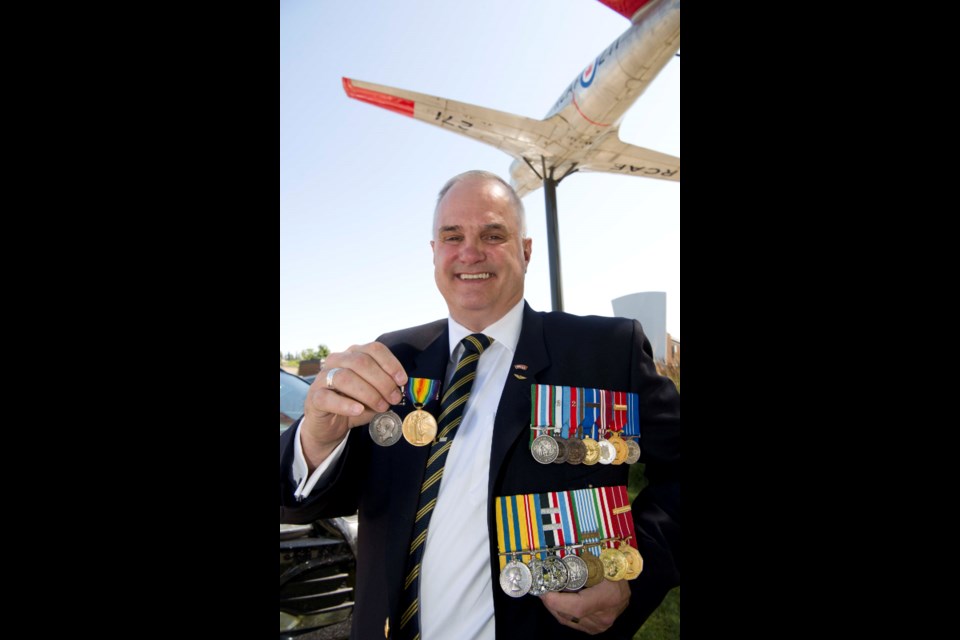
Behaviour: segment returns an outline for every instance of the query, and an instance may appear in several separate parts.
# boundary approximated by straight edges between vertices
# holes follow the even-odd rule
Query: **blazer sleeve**
[[[631,504],[637,538],[637,545],[644,562],[640,576],[631,582],[631,604],[614,626],[628,633],[636,630],[660,604],[668,591],[680,583],[680,396],[672,381],[657,374],[651,347],[638,322],[634,321],[631,389],[639,394],[641,463],[646,464],[644,472],[649,483]]]
[[[299,501],[293,496],[296,486],[292,477],[292,465],[294,450],[294,439],[299,423],[299,419],[280,436],[280,523],[309,523],[317,519],[349,515],[355,513],[358,507],[360,487],[369,452],[364,444],[369,444],[370,438],[359,438],[363,429],[357,428],[351,429],[346,446],[340,458],[330,471],[329,481],[317,484],[306,499]]]

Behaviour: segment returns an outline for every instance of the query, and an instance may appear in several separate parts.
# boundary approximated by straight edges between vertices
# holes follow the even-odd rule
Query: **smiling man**
[[[523,299],[524,278],[531,255],[532,239],[526,238],[522,204],[509,186],[484,174],[468,173],[453,180],[441,191],[435,213],[432,246],[434,253],[435,277],[438,288],[446,301],[452,318],[472,331],[480,332],[501,318]]]
[[[657,375],[649,344],[636,320],[534,312],[523,300],[525,275],[533,244],[526,236],[523,206],[510,186],[492,173],[473,171],[452,178],[441,190],[434,213],[432,245],[436,285],[447,304],[450,317],[429,324],[382,335],[377,341],[330,355],[309,392],[302,421],[280,437],[280,521],[301,522],[359,511],[360,527],[353,638],[494,639],[534,637],[577,638],[584,634],[629,639],[679,579],[679,395],[670,381]],[[554,446],[594,442],[582,429],[597,436],[611,452],[621,433],[638,428],[649,485],[631,505],[609,505],[626,482],[629,468],[622,456],[579,463],[576,456],[543,459],[531,455],[531,422],[540,405],[537,388],[555,389],[559,400],[587,392],[612,402],[566,403],[562,412],[575,417],[569,430],[556,425]],[[597,578],[592,585],[562,592],[545,589],[559,579],[560,556],[595,558],[573,542],[588,533],[587,517],[595,512],[612,543],[643,558],[631,580]],[[366,432],[374,415],[393,411],[403,418],[405,442],[377,447]],[[523,529],[522,550],[542,550],[545,563],[511,561],[505,573],[504,538]],[[518,498],[525,504],[553,501],[521,517],[496,507]],[[583,512],[572,506],[585,495],[607,496]],[[616,578],[619,570],[605,550],[603,571]],[[636,415],[627,421],[627,394],[636,399]],[[429,427],[430,437],[407,435],[420,431]]]

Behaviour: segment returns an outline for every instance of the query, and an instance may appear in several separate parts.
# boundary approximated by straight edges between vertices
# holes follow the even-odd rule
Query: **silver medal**
[[[561,591],[566,587],[568,580],[568,571],[566,566],[561,559],[555,556],[551,556],[543,561],[543,567],[542,571],[543,577],[543,585],[547,590],[556,592]]]
[[[627,457],[625,461],[628,464],[633,464],[639,461],[641,450],[637,442],[632,439],[628,439],[626,443],[628,451]]]
[[[544,585],[543,576],[543,563],[536,555],[526,564],[531,573],[532,582],[529,591],[530,595],[538,596],[548,592]]]
[[[567,583],[565,589],[567,591],[577,591],[585,586],[588,576],[588,568],[586,562],[578,556],[569,553],[563,558],[563,562],[567,569],[568,573]]]
[[[398,442],[402,434],[402,422],[398,415],[392,411],[376,414],[371,421],[369,427],[369,433],[374,442],[381,446],[390,446]]]
[[[556,460],[559,453],[559,447],[555,439],[549,435],[541,435],[534,440],[531,446],[531,451],[534,458],[541,464],[550,464]]]
[[[527,566],[516,560],[513,560],[507,564],[501,572],[499,580],[502,589],[509,597],[519,598],[531,591],[532,580],[531,571]]]
[[[612,463],[616,457],[616,450],[613,444],[606,440],[600,440],[598,443],[600,450],[599,462],[604,465],[608,465]]]

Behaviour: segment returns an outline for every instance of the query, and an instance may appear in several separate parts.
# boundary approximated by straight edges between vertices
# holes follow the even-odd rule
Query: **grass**
[[[634,636],[634,640],[678,640],[680,636],[680,587],[678,586],[669,592],[661,605],[651,615],[638,632]],[[633,464],[630,472],[628,490],[628,495],[631,502],[636,496],[648,483],[644,475],[644,464]]]
[[[678,586],[669,592],[660,607],[654,611],[638,632],[634,636],[634,640],[678,640],[680,636],[680,587]]]

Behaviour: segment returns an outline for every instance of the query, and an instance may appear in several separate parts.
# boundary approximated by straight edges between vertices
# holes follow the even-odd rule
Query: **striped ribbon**
[[[576,434],[571,432],[570,409],[572,396],[577,391],[568,386],[560,387],[561,402],[558,411],[560,415],[560,420],[556,423],[560,426],[559,437],[568,438]]]
[[[431,401],[439,398],[440,386],[440,381],[431,379],[421,378],[410,378],[405,386],[405,390],[408,395],[413,401],[415,406],[422,406]]]
[[[600,410],[598,405],[600,401],[596,389],[584,388],[582,402],[582,419],[581,423],[584,429],[584,434],[595,440],[598,439],[597,434]]]
[[[612,400],[612,411],[611,430],[615,432],[622,432],[627,422],[628,414],[628,406],[626,398],[626,392],[618,391],[610,392]]]
[[[609,501],[613,506],[612,512],[615,522],[616,537],[626,541],[635,548],[637,548],[636,537],[631,507],[629,503],[626,487],[621,486],[619,487],[610,487],[611,491]]]
[[[602,539],[634,536],[625,485],[555,492],[495,497],[495,517],[501,570],[515,557],[526,563],[536,554],[542,559],[551,553],[563,557],[568,553],[577,553],[565,547],[582,544],[586,546],[592,541],[599,545]],[[602,543],[606,546],[616,546],[612,539]]]
[[[595,502],[592,496],[593,490],[589,489],[580,489],[572,492],[573,496],[573,501],[582,542],[586,543],[592,541],[596,541],[602,538]],[[599,551],[596,551],[595,555],[599,555]]]
[[[600,438],[604,438],[609,427],[612,407],[611,408],[610,392],[605,390],[596,390],[600,404],[599,415],[600,427],[598,433],[599,437],[594,439],[599,440]]]
[[[639,398],[637,393],[627,393],[628,417],[624,435],[631,436],[640,436],[639,402]]]
[[[583,388],[570,388],[569,416],[568,419],[568,437],[573,437],[577,435],[578,429],[583,421],[582,407],[583,399]]]

